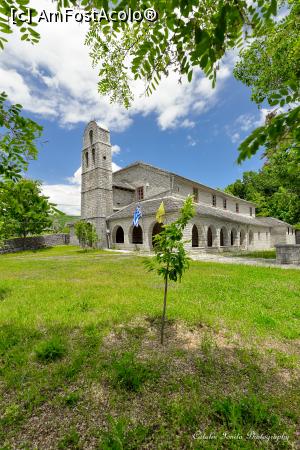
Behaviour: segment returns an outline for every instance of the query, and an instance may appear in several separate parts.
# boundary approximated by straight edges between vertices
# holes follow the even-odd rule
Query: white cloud
[[[112,172],[115,172],[121,169],[121,166],[118,165],[114,162],[112,162]]]
[[[115,154],[119,154],[121,150],[120,147],[121,146],[116,145],[112,145],[112,150],[111,148],[113,156]]]
[[[194,128],[195,126],[195,122],[188,119],[184,119],[184,120],[180,125],[181,127],[186,128]]]
[[[266,116],[271,110],[266,109],[262,108],[260,111],[258,116],[254,114],[245,114],[241,115],[236,119],[232,125],[227,125],[225,128],[226,133],[229,137],[232,143],[237,143],[239,142],[254,129],[261,126],[265,123]]]
[[[68,214],[73,215],[80,215],[80,185],[76,184],[69,183],[67,184],[42,184],[42,190],[44,195],[48,196],[50,201],[56,204],[58,209]]]
[[[240,141],[240,134],[236,132],[231,135],[230,136],[232,143],[236,143]]]
[[[80,166],[74,173],[73,176],[69,177],[66,178],[69,183],[72,184],[81,186],[81,176],[82,170]]]
[[[193,128],[194,122],[189,115],[200,114],[215,105],[219,91],[230,74],[231,61],[229,56],[219,70],[217,87],[212,89],[210,81],[203,77],[200,71],[196,70],[191,84],[184,79],[179,85],[177,74],[171,72],[168,78],[163,79],[158,89],[149,98],[141,94],[146,90],[142,81],[134,82],[133,89],[136,98],[130,111],[117,104],[111,104],[107,97],[100,96],[97,90],[98,75],[97,69],[92,68],[88,47],[84,45],[87,24],[78,24],[71,20],[69,23],[40,23],[38,29],[41,34],[41,41],[35,46],[20,40],[20,36],[16,33],[10,36],[9,42],[0,58],[0,89],[8,92],[12,101],[21,103],[27,111],[36,113],[44,117],[53,118],[63,126],[68,127],[94,119],[114,131],[122,131],[130,126],[136,114],[148,115],[152,113],[156,115],[158,126],[163,130],[178,127]],[[55,4],[45,0],[36,0],[32,3],[40,10],[55,11]]]
[[[187,135],[187,137],[188,145],[193,147],[196,146],[197,142],[191,135]]]

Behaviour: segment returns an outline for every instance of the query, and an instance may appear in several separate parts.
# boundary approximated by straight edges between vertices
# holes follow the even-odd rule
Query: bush
[[[83,249],[90,248],[94,248],[99,240],[96,231],[95,226],[90,223],[83,220],[79,220],[75,225],[75,233],[78,239],[80,244]]]

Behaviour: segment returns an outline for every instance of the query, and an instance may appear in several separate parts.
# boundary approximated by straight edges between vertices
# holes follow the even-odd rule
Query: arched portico
[[[237,238],[237,230],[234,228],[232,228],[230,234],[230,244],[231,246],[235,246],[238,245]]]
[[[198,228],[195,223],[192,228],[192,247],[199,247],[199,235]]]
[[[249,246],[252,246],[254,242],[254,235],[252,230],[249,230],[249,234],[248,237],[249,235],[248,243],[249,241]]]
[[[217,245],[216,240],[217,232],[216,234],[216,229],[213,225],[209,225],[207,229],[207,241],[206,243],[207,247],[216,247]]]
[[[225,226],[220,229],[220,247],[223,247],[228,246],[228,232]]]
[[[152,246],[153,247],[155,243],[154,238],[155,236],[161,232],[163,228],[163,224],[159,223],[160,222],[155,222],[152,228],[151,238],[151,242]]]
[[[246,233],[244,229],[241,229],[239,235],[239,245],[243,248],[245,248],[246,244]]]
[[[129,231],[129,242],[133,244],[143,244],[143,230],[141,226],[139,224],[137,227],[133,226],[132,225]]]

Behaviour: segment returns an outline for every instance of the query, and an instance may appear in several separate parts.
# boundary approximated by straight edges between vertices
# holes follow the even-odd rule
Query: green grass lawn
[[[239,257],[254,258],[274,259],[276,259],[276,250],[274,249],[270,249],[272,250],[262,250],[242,252],[236,252],[228,253],[228,255],[233,256]]]
[[[294,270],[197,262],[192,263],[181,284],[171,284],[167,311],[166,346],[159,345],[159,318],[162,306],[163,284],[157,276],[146,272],[142,257],[117,253],[94,251],[85,253],[74,247],[58,247],[51,249],[0,256],[0,449],[153,449],[214,449],[291,448],[295,444],[299,406],[299,329],[300,271]],[[274,438],[262,440],[262,435]]]

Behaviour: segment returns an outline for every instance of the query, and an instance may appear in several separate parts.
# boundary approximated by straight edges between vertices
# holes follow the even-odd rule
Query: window
[[[198,188],[195,188],[194,186],[193,191],[194,202],[198,202],[199,195],[198,192]]]
[[[227,209],[227,200],[225,197],[223,200],[223,208],[226,209]]]
[[[212,206],[216,207],[216,195],[212,195]]]
[[[144,198],[144,187],[142,186],[143,187],[138,187],[136,190],[136,197],[138,201],[145,199]]]
[[[253,214],[253,210],[252,207],[249,208],[250,212],[250,216],[254,215]]]
[[[93,132],[91,129],[89,133],[90,144],[92,145],[93,143]]]
[[[290,234],[290,230],[288,226],[287,231],[288,229],[288,236]]]
[[[258,238],[260,241],[260,232],[258,232]]]
[[[89,165],[89,159],[88,152],[86,152],[85,155],[85,162],[87,168]]]
[[[95,148],[92,148],[92,159],[94,165],[95,163]]]
[[[240,204],[236,203],[236,213],[239,213],[239,205]]]

